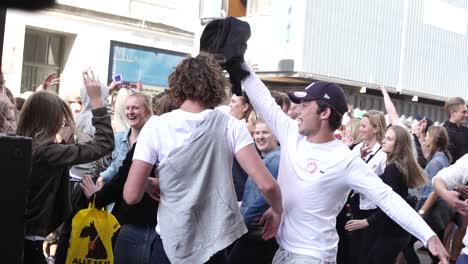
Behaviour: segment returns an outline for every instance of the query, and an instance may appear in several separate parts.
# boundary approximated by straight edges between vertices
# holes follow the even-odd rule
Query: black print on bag
[[[95,259],[107,259],[107,252],[103,244],[95,227],[94,222],[91,222],[89,226],[85,226],[82,230],[80,234],[80,238],[86,237],[90,237],[90,241],[88,245],[88,252],[86,257],[88,258]]]

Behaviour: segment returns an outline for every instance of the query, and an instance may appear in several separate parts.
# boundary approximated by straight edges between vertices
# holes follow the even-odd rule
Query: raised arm
[[[297,122],[286,115],[276,103],[269,90],[246,63],[241,66],[245,69],[250,71],[250,75],[242,80],[242,84],[256,112],[266,123],[272,130],[274,134],[281,144],[285,144],[288,132],[291,129],[297,129]]]
[[[94,76],[93,71],[83,72],[83,79],[92,107],[92,123],[95,128],[94,139],[89,142],[65,145],[51,143],[46,145],[42,151],[46,153],[40,157],[50,164],[61,165],[73,165],[86,163],[95,161],[113,151],[114,147],[114,135],[112,130],[110,117],[101,99],[101,89],[100,84]]]
[[[393,126],[397,126],[399,123],[399,117],[396,109],[385,87],[383,86],[384,85],[380,86],[381,91],[384,98],[384,104],[391,123]]]

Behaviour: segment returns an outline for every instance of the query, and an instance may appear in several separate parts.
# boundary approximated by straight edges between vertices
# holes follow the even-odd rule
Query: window
[[[122,79],[125,84],[141,81],[145,90],[150,93],[158,93],[168,87],[168,78],[175,68],[188,54],[178,52],[133,44],[114,41],[111,41],[111,50],[109,60],[108,82],[111,82],[113,76],[120,74]]]
[[[28,91],[34,91],[37,86],[50,74],[55,72],[58,76],[60,74],[63,55],[63,48],[64,36],[59,34],[30,29],[26,29],[23,59],[23,65],[21,87],[21,93]],[[57,93],[58,91],[58,87],[53,87]]]
[[[267,15],[265,16],[271,15],[271,0],[250,0],[252,1],[247,1],[248,8],[247,6],[248,17],[249,16],[262,16]]]

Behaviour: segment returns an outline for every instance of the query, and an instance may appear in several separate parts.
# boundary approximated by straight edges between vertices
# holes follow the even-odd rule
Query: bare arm
[[[468,203],[459,199],[460,194],[457,192],[448,190],[447,186],[443,180],[442,178],[436,176],[433,180],[433,188],[436,194],[438,195],[444,200],[452,207],[457,210],[460,214],[465,215],[468,213]]]
[[[132,205],[140,202],[146,190],[148,182],[148,178],[152,169],[153,169],[153,164],[148,163],[140,160],[134,160],[130,169],[128,177],[126,182],[124,186],[123,195],[124,199],[127,204]]]
[[[281,192],[279,186],[267,169],[255,149],[252,143],[242,148],[234,155],[241,166],[254,181],[275,213],[280,214],[282,213],[282,205]]]
[[[428,197],[419,211],[420,214],[423,215],[430,210],[436,201],[438,197],[438,196],[435,192],[431,192],[431,193]]]
[[[391,123],[393,126],[397,126],[399,122],[399,117],[396,109],[385,87],[384,86],[380,86],[381,91],[384,98],[384,104]]]

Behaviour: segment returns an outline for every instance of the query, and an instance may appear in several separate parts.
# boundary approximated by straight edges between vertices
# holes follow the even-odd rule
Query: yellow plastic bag
[[[119,223],[113,215],[107,212],[104,208],[101,210],[95,209],[94,201],[89,203],[89,207],[86,209],[80,210],[74,217],[72,221],[72,231],[70,239],[70,245],[68,249],[66,264],[113,264],[113,252],[111,239],[113,235],[120,227]]]

